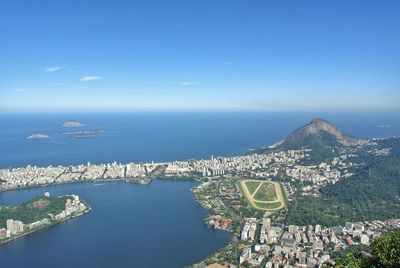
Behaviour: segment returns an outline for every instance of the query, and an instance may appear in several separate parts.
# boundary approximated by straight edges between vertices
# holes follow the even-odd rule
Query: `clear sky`
[[[161,1],[109,0],[3,0],[0,7],[0,112],[175,110],[263,110],[267,111],[294,110],[400,110],[400,0],[292,0],[259,1],[255,0],[165,0]]]

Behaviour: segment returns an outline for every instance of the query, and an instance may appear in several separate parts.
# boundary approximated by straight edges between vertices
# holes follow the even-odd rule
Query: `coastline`
[[[218,262],[225,256],[231,254],[224,259],[232,260],[232,256],[242,249],[241,244],[251,245],[239,238],[241,226],[248,217],[263,218],[259,212],[249,216],[244,213],[239,214],[237,209],[232,206],[233,203],[225,202],[223,195],[232,192],[224,191],[234,188],[240,193],[240,189],[237,188],[237,182],[247,177],[251,177],[251,173],[260,171],[248,171],[247,167],[253,167],[261,161],[266,161],[262,164],[267,166],[271,164],[270,158],[274,158],[276,154],[279,159],[284,161],[277,164],[295,166],[299,160],[304,159],[305,150],[291,150],[289,154],[284,151],[267,155],[249,155],[226,158],[222,157],[212,158],[208,160],[191,160],[184,162],[152,163],[136,164],[131,163],[124,165],[115,163],[111,164],[92,165],[90,164],[77,166],[37,168],[28,167],[5,171],[10,174],[9,179],[17,178],[12,172],[25,172],[29,175],[36,171],[40,173],[28,180],[28,184],[36,181],[38,185],[27,185],[23,187],[8,188],[0,191],[12,191],[27,188],[34,188],[51,185],[88,182],[96,183],[101,182],[122,181],[139,184],[150,184],[154,179],[165,180],[195,180],[201,184],[190,188],[194,199],[202,207],[219,216],[232,218],[232,228],[229,241],[226,245],[198,262],[191,265],[191,267],[205,267],[210,264]],[[272,219],[281,229],[286,228],[282,216],[283,210],[275,213],[266,215]],[[146,175],[142,177],[111,177],[124,170],[123,175],[132,176],[133,173],[127,174],[129,168],[140,170]],[[218,189],[211,194],[205,193],[195,193],[202,185],[218,185]],[[281,181],[277,180],[279,187],[283,194],[284,204],[288,206],[288,199],[293,193],[287,192],[285,186]],[[195,173],[202,164],[216,173],[211,175]],[[50,183],[42,184],[49,177],[42,179],[43,174],[54,175],[56,171],[64,170]],[[335,177],[328,181],[324,180],[320,186],[328,185],[345,178],[345,171],[341,176]],[[343,162],[342,168],[349,166],[353,168],[358,167],[350,162]],[[263,172],[257,180],[267,180],[263,176]],[[96,179],[84,179],[91,175]],[[311,167],[317,169],[317,166],[305,166],[306,169]],[[56,180],[61,177],[65,177],[64,180]],[[216,170],[217,165],[223,166]],[[235,169],[235,163],[240,167]],[[206,190],[210,192],[216,189]],[[233,262],[237,262],[236,256]],[[248,165],[243,168],[244,163]],[[243,173],[237,171],[242,169]],[[332,167],[339,164],[332,164]],[[98,170],[102,172],[93,172]]]

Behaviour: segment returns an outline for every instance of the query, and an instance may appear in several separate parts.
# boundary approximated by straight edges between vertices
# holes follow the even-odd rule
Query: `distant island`
[[[376,126],[379,128],[391,128],[391,125],[390,125],[386,123],[381,123]]]
[[[64,135],[73,136],[71,137],[78,138],[86,138],[95,137],[96,135],[96,134],[104,132],[105,131],[100,129],[96,129],[94,130],[80,131],[72,132],[68,132],[64,133]]]
[[[99,133],[106,132],[102,129],[96,128],[97,129],[89,130],[75,131],[62,133],[65,135],[70,136],[76,138],[87,138],[94,137]],[[75,121],[65,121],[62,126],[66,128],[73,128],[85,126],[85,125],[79,122]],[[49,136],[44,134],[39,133],[35,133],[25,138],[30,139],[44,139],[49,138]]]
[[[80,127],[85,126],[85,125],[79,122],[75,121],[67,121],[63,123],[63,127],[73,128],[74,127]]]
[[[33,134],[27,137],[27,139],[45,139],[49,137],[48,135],[42,134],[36,133],[38,134]]]
[[[71,195],[52,197],[47,191],[44,196],[40,196],[19,205],[11,206],[0,206],[0,244],[2,244],[39,230],[84,214],[90,211],[90,206],[76,195]]]

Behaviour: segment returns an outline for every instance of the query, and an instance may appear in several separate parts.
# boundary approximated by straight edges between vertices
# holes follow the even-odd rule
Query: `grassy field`
[[[275,190],[275,186],[273,184],[269,184],[266,191],[267,201],[277,200],[278,199],[277,194]]]
[[[255,191],[262,182],[260,181],[246,181],[245,183],[248,190],[250,194],[254,194]]]
[[[288,198],[286,194],[285,188],[284,187],[282,183],[278,183],[280,184],[281,193],[282,191],[284,201],[286,206],[288,206],[289,203]]]
[[[275,185],[271,183],[267,182],[263,182],[261,186],[258,190],[253,197],[254,197],[254,200],[261,201],[276,201],[277,199],[277,195],[275,189]]]
[[[278,201],[278,202],[269,203],[265,203],[254,201],[255,205],[259,208],[267,210],[274,210],[280,208],[281,204],[282,203]]]
[[[266,201],[267,201],[266,199],[267,195],[266,197],[266,190],[267,186],[264,182],[258,190],[253,197],[254,197],[255,200]]]

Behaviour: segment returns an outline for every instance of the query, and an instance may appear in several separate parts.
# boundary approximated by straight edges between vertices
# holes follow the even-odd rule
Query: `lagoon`
[[[132,184],[121,181],[100,183],[82,183],[50,186],[0,193],[0,205],[7,205],[20,203],[48,191],[53,195],[77,194],[92,206],[92,212],[83,216],[37,232],[8,243],[0,247],[0,260],[2,268],[35,267],[49,268],[58,267],[182,267],[199,261],[225,245],[228,241],[230,236],[229,232],[218,231],[207,228],[201,221],[210,213],[201,207],[194,199],[190,189],[198,183],[194,181],[154,180],[150,185],[142,185]]]

